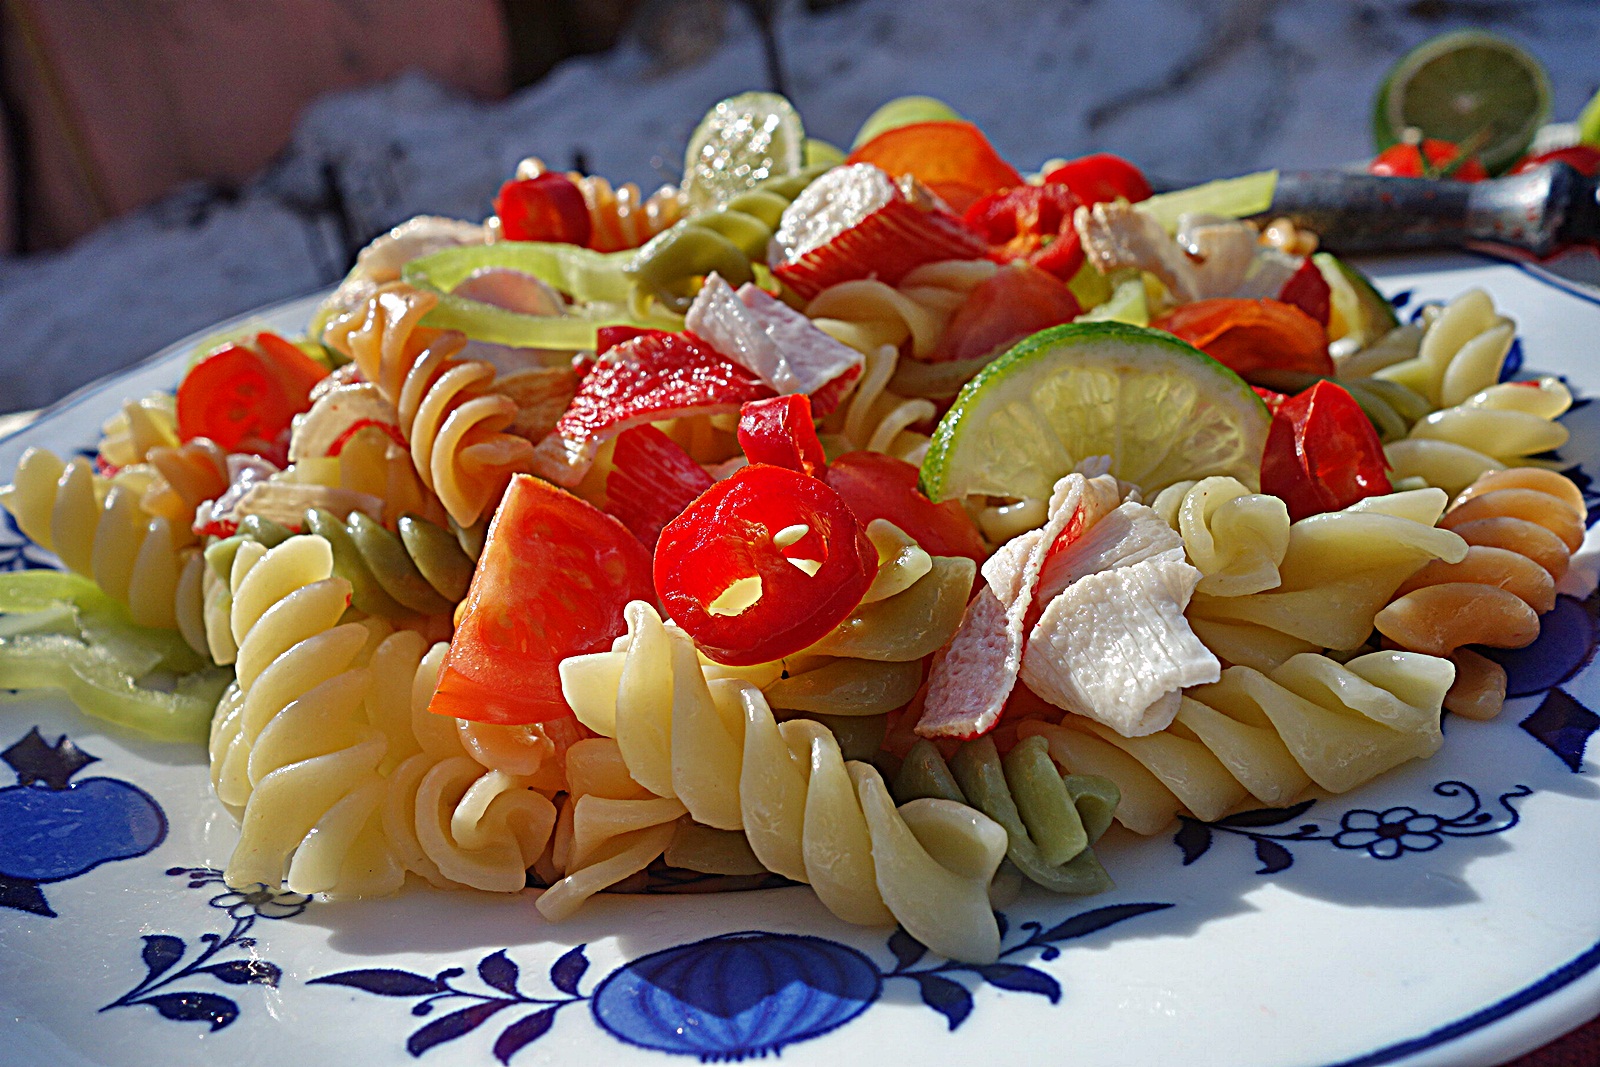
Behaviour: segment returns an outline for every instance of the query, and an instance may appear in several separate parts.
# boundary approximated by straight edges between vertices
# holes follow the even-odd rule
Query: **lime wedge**
[[[1600,91],[1585,105],[1576,122],[1579,143],[1600,148]]]
[[[1055,481],[1088,456],[1110,455],[1112,473],[1141,487],[1147,497],[1175,481],[1228,474],[1253,487],[1259,485],[1259,465],[1270,421],[1266,406],[1235,373],[1171,334],[1121,323],[1095,322],[1056,326],[1025,339],[967,383],[937,428],[921,469],[921,490],[935,501],[974,494],[1016,498],[1047,499]]]
[[[711,209],[769,178],[797,171],[803,166],[805,137],[800,116],[785,97],[771,92],[752,91],[725,99],[710,109],[692,134],[686,149],[683,188],[694,211]]]
[[[1407,128],[1417,128],[1424,137],[1446,140],[1460,145],[1482,142],[1476,153],[1490,173],[1498,173],[1512,164],[1527,150],[1540,126],[1550,120],[1551,88],[1542,65],[1519,46],[1501,37],[1483,31],[1467,30],[1444,34],[1423,43],[1398,61],[1385,77],[1376,98],[1373,116],[1374,133],[1379,151],[1399,142]]]
[[[873,112],[863,124],[852,142],[852,148],[857,148],[882,133],[906,125],[934,121],[964,121],[964,117],[944,102],[928,96],[913,95],[900,97],[889,101]]]
[[[1392,305],[1361,272],[1329,253],[1318,252],[1311,258],[1330,288],[1331,312],[1329,327],[1330,340],[1350,339],[1355,348],[1365,347],[1400,324]]]

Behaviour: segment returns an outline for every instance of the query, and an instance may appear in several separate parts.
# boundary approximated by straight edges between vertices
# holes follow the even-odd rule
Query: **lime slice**
[[[1259,485],[1259,465],[1270,421],[1266,406],[1235,373],[1171,334],[1121,323],[1095,322],[1057,326],[1029,337],[991,364],[965,386],[935,432],[921,469],[921,489],[934,501],[977,494],[1014,498],[1047,498],[1055,481],[1089,456],[1110,455],[1112,473],[1139,486],[1147,496],[1178,480],[1228,474],[1253,487]]]
[[[725,99],[711,108],[694,131],[686,148],[683,188],[694,211],[711,209],[769,178],[794,172],[803,166],[805,136],[800,116],[786,98],[772,92],[752,91]]]
[[[1579,143],[1600,148],[1600,92],[1597,92],[1579,114],[1576,124]]]
[[[1331,313],[1329,328],[1329,340],[1349,339],[1357,349],[1370,344],[1400,324],[1392,305],[1361,272],[1329,253],[1320,252],[1313,255],[1313,262],[1330,287]]]
[[[1417,128],[1424,137],[1441,139],[1461,145],[1482,142],[1475,152],[1492,174],[1509,167],[1527,150],[1540,126],[1550,119],[1552,89],[1540,62],[1509,40],[1481,31],[1469,30],[1444,34],[1423,43],[1400,60],[1385,77],[1376,98],[1373,117],[1374,133],[1379,151],[1399,142],[1407,128]]]
[[[862,125],[852,143],[852,148],[857,148],[882,133],[902,126],[931,121],[964,121],[964,117],[944,102],[928,96],[913,95],[900,97],[887,102],[872,113]]]

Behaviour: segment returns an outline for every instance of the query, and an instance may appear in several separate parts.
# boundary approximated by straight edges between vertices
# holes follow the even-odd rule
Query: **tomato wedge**
[[[310,389],[330,372],[287,340],[265,331],[249,342],[225,344],[200,360],[186,373],[177,391],[176,403],[179,438],[186,440],[205,436],[229,452],[246,451],[272,455],[279,440],[288,432],[293,416],[310,409]]]
[[[859,451],[842,454],[833,461],[820,477],[843,498],[862,525],[879,518],[887,519],[918,542],[932,556],[965,556],[980,564],[989,557],[975,524],[960,503],[953,500],[935,504],[917,489],[918,468],[900,459],[879,452]]]
[[[1367,497],[1392,492],[1386,472],[1388,465],[1377,433],[1359,405],[1346,390],[1331,381],[1322,381],[1276,406],[1262,460],[1261,491],[1283,498],[1292,520],[1341,509]]]
[[[1080,239],[1073,223],[1074,212],[1082,202],[1066,185],[1022,186],[988,195],[974,203],[965,213],[964,222],[985,237],[991,246],[989,257],[999,262],[1009,262],[1020,259],[1065,281],[1073,277],[1085,261]]]
[[[680,446],[653,424],[644,424],[624,431],[617,436],[605,482],[605,511],[617,518],[645,545],[653,549],[663,528],[697,497],[714,483],[712,477]]]
[[[932,121],[896,127],[874,137],[849,155],[846,164],[871,163],[898,179],[909,174],[933,191],[960,215],[983,196],[1025,184],[1019,173],[997,153],[976,125],[962,121]]]
[[[1391,146],[1383,151],[1368,164],[1368,172],[1377,176],[1417,178],[1446,178],[1469,182],[1481,181],[1487,178],[1488,174],[1482,163],[1473,155],[1458,162],[1460,148],[1452,142],[1435,139],[1425,139],[1420,146],[1403,142]]]
[[[1280,301],[1220,298],[1192,302],[1181,306],[1151,325],[1179,336],[1247,379],[1257,370],[1296,370],[1324,376],[1335,375],[1335,367],[1328,351],[1325,327],[1302,309]]]
[[[1312,258],[1307,256],[1297,270],[1283,286],[1278,295],[1279,300],[1303,310],[1326,329],[1331,318],[1331,288]]]
[[[1096,153],[1066,162],[1043,176],[1045,185],[1056,184],[1067,186],[1085,205],[1113,201],[1120,198],[1134,203],[1152,196],[1152,188],[1142,172],[1127,160],[1109,153]]]
[[[547,172],[534,178],[513,180],[503,184],[494,201],[495,212],[500,219],[504,238],[515,241],[546,241],[587,246],[592,235],[592,220],[582,193],[574,182],[564,174]]]
[[[813,476],[826,465],[826,457],[814,426],[810,399],[804,394],[791,394],[777,397],[746,402],[741,409],[736,438],[750,463],[766,463]]]
[[[562,694],[557,664],[566,657],[606,650],[624,629],[623,608],[632,600],[654,601],[649,552],[620,522],[572,494],[527,475],[514,476],[493,518],[429,710],[433,713],[488,723],[515,725],[555,720],[572,714]]]
[[[655,587],[667,612],[710,658],[729,665],[747,665],[780,659],[810,646],[837,626],[857,606],[877,571],[877,554],[844,498],[817,478],[768,464],[751,464],[708,489],[662,531],[654,561]]]
[[[1073,321],[1083,310],[1068,285],[1057,276],[1023,261],[1009,263],[971,291],[950,319],[936,349],[929,356],[928,362],[965,361],[991,356],[1042,329]]]

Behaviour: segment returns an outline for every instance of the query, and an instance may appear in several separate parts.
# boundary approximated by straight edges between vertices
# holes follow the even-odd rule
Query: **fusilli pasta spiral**
[[[735,288],[754,279],[752,263],[766,263],[769,243],[787,207],[821,171],[811,169],[771,179],[713,209],[681,220],[643,246],[626,271],[635,283],[635,302],[642,305],[654,299],[680,314],[688,309],[700,279],[714,271]]]
[[[1462,537],[1469,547],[1460,562],[1431,561],[1400,586],[1393,601],[1375,616],[1376,629],[1397,647],[1452,659],[1463,676],[1445,703],[1448,709],[1477,718],[1493,717],[1503,702],[1506,681],[1503,669],[1461,646],[1473,644],[1512,649],[1528,645],[1540,634],[1539,616],[1555,606],[1556,584],[1566,572],[1571,554],[1582,544],[1586,511],[1580,490],[1563,475],[1537,468],[1519,468],[1484,474],[1453,504],[1438,524]]]
[[[938,347],[950,318],[976,287],[994,276],[999,267],[987,260],[955,260],[931,263],[915,268],[896,287],[870,278],[838,283],[819,293],[804,309],[820,330],[868,356],[885,344],[900,350],[909,341],[908,353],[915,359],[927,359]]]
[[[124,467],[142,463],[152,448],[176,446],[179,442],[176,425],[175,397],[170,393],[156,392],[142,398],[126,401],[119,410],[104,423],[97,453],[109,464],[115,467]]]
[[[947,763],[934,743],[922,738],[912,747],[893,779],[893,795],[899,804],[929,796],[973,806],[1004,827],[1008,835],[1007,857],[1028,879],[1054,892],[1083,896],[1111,889],[1112,883],[1092,848],[1110,824],[1120,795],[1111,780],[1087,775],[1062,775],[1050,758],[1047,743],[1038,737],[1023,739],[1001,757],[991,736],[963,743]]]
[[[382,285],[364,305],[327,325],[324,341],[353,359],[366,377],[395,405],[417,471],[424,485],[438,495],[449,515],[464,526],[473,524],[496,501],[513,473],[530,469],[533,446],[529,441],[502,431],[516,418],[515,402],[492,391],[496,372],[487,362],[454,360],[466,341],[460,333],[420,327],[420,320],[435,306],[438,297],[402,283]]]
[[[13,514],[22,533],[59,557],[66,568],[93,579],[107,595],[128,607],[135,623],[173,630],[183,620],[182,633],[198,651],[204,651],[195,622],[201,617],[200,573],[191,567],[197,554],[188,527],[175,527],[166,517],[148,515],[139,504],[152,482],[148,471],[130,470],[110,479],[93,473],[91,461],[80,458],[65,462],[47,450],[32,448],[20,458],[12,485],[0,489],[0,504]]]
[[[1557,418],[1571,407],[1572,394],[1558,378],[1547,377],[1536,380],[1509,382],[1489,386],[1456,405],[1432,413],[1415,423],[1406,439],[1388,444],[1385,449],[1395,479],[1416,478],[1454,494],[1480,476],[1565,444],[1570,434]]]
[[[563,692],[587,727],[616,739],[618,753],[632,780],[662,800],[676,799],[695,821],[714,828],[744,831],[756,856],[770,871],[811,884],[824,904],[846,921],[875,925],[898,922],[931,949],[960,960],[994,960],[999,938],[989,905],[988,885],[1008,843],[1004,829],[975,809],[945,800],[924,799],[896,808],[878,771],[865,764],[845,761],[829,729],[806,718],[778,724],[758,688],[735,677],[707,681],[690,640],[666,627],[647,604],[636,602],[627,609],[631,643],[621,665],[606,654],[568,659],[562,663]],[[575,894],[559,882],[541,900],[541,910],[563,914],[576,905]],[[636,856],[640,868],[654,856]]]
[[[1312,783],[1333,792],[1344,792],[1409,759],[1430,756],[1443,741],[1439,726],[1441,704],[1455,674],[1449,661],[1415,653],[1381,652],[1357,657],[1344,664],[1316,654],[1298,654],[1268,673],[1241,666],[1227,668],[1218,682],[1185,691],[1175,723],[1163,732],[1129,739],[1089,720],[1070,715],[1059,725],[1028,721],[1017,728],[1019,737],[1043,736],[1055,761],[1073,771],[1107,777],[1121,790],[1116,818],[1135,833],[1152,834],[1163,830],[1181,810],[1207,821],[1221,817],[1251,796],[1268,806],[1289,803]]]
[[[1182,535],[1188,560],[1203,573],[1196,590],[1219,596],[1239,596],[1275,588],[1281,583],[1279,569],[1290,544],[1290,523],[1287,508],[1281,500],[1269,495],[1251,493],[1241,482],[1229,477],[1214,477],[1177,483],[1160,492],[1151,507]]]

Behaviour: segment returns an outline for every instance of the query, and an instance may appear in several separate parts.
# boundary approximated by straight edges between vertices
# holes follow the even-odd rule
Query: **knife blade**
[[[1256,217],[1261,220],[1284,217],[1317,233],[1324,248],[1343,253],[1435,249],[1489,243],[1544,257],[1573,245],[1600,246],[1600,178],[1586,177],[1565,163],[1552,163],[1518,175],[1475,182],[1385,177],[1337,171],[1281,173],[1270,211]]]

